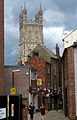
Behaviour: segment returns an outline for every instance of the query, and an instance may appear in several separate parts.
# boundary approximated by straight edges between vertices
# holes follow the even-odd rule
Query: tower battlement
[[[19,16],[20,26],[24,24],[29,24],[33,23],[31,24],[37,23],[38,24],[42,24],[43,18],[43,12],[41,8],[41,5],[39,11],[37,8],[36,10],[35,19],[34,20],[32,19],[27,18],[27,11],[26,7],[22,8],[21,9],[20,15]]]

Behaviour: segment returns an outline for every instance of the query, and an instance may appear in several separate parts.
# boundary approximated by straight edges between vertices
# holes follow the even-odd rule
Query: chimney
[[[60,57],[59,50],[58,43],[56,45],[56,55],[59,59]]]

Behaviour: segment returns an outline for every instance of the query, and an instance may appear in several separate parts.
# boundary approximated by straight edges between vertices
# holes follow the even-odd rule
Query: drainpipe
[[[29,69],[29,89],[31,86],[31,69]],[[29,104],[32,103],[32,95],[29,90]]]

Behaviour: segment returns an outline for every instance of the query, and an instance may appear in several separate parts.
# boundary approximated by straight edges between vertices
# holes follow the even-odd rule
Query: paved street
[[[58,111],[54,111],[56,110],[52,111],[49,111],[47,115],[45,115],[45,120],[67,120],[69,119],[65,117],[63,113],[64,112]],[[41,116],[40,113],[36,113],[34,116],[34,120],[41,120]],[[30,120],[29,118],[28,120]]]

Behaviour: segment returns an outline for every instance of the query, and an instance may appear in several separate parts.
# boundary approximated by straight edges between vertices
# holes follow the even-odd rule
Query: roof
[[[75,29],[63,38],[64,39],[71,35],[73,32],[77,31],[77,29]]]
[[[57,56],[50,50],[44,46],[43,46],[39,44],[34,48],[33,52],[32,50],[30,54],[35,51],[39,51],[40,53],[41,50],[45,50],[46,53],[51,57],[57,59]]]
[[[63,52],[62,58],[62,60],[65,53],[65,51],[66,51],[70,48],[72,47],[75,48],[77,47],[77,43],[76,43],[72,45],[67,48],[65,48]]]
[[[30,66],[22,66],[10,65],[4,65],[4,67],[9,68],[28,68],[33,70],[37,70],[37,69]]]
[[[57,59],[57,57],[52,51],[45,47],[43,47],[48,53],[51,57]]]

